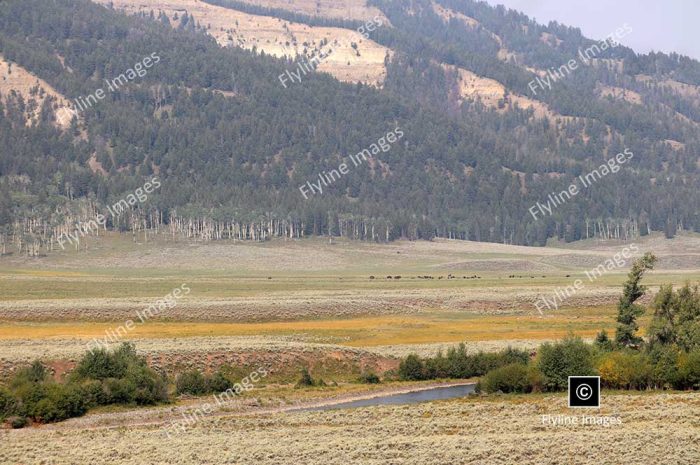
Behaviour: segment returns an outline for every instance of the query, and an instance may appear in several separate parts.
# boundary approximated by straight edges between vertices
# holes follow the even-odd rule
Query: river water
[[[463,397],[473,392],[475,388],[475,384],[469,384],[465,385],[458,385],[433,388],[415,392],[396,394],[389,394],[369,399],[365,399],[345,402],[331,405],[302,409],[299,411],[317,411],[352,408],[383,405],[390,405],[411,404],[415,403]]]

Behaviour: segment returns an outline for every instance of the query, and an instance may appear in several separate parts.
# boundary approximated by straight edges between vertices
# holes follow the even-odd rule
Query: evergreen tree
[[[612,342],[609,337],[606,330],[603,330],[597,334],[595,341],[596,346],[600,349],[606,351],[610,351],[613,347]]]
[[[617,328],[615,338],[615,342],[618,347],[634,347],[638,346],[642,343],[642,339],[635,334],[639,328],[637,318],[643,314],[645,309],[641,306],[634,303],[645,294],[646,287],[640,284],[642,278],[646,271],[653,268],[657,258],[651,253],[647,252],[644,256],[634,262],[633,266],[623,287],[623,294],[619,300],[618,307]]]

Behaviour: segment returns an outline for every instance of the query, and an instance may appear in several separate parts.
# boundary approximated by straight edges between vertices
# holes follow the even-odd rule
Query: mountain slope
[[[234,46],[249,50],[254,49],[278,57],[304,57],[307,61],[315,56],[328,55],[318,66],[318,71],[327,72],[341,81],[378,84],[383,81],[385,70],[384,62],[389,50],[362,36],[359,32],[342,28],[311,26],[304,24],[284,21],[268,16],[255,15],[214,5],[199,0],[161,0],[152,4],[145,4],[137,0],[99,0],[98,2],[132,14],[139,13],[162,12],[174,27],[180,27],[184,18],[192,18],[201,25],[206,25],[206,32],[214,37],[221,46]],[[371,13],[372,9],[367,8],[366,14]],[[339,6],[338,11],[345,10]]]
[[[41,111],[45,102],[57,113],[70,108],[70,104],[65,97],[61,95],[49,84],[33,75],[23,68],[6,61],[0,55],[0,96],[4,96],[3,103],[12,107],[15,103],[15,99],[21,99],[17,104],[22,107],[26,104],[25,109],[27,124],[34,124],[41,115]]]
[[[136,6],[131,15],[84,0],[8,1],[0,4],[0,53],[75,102],[102,90],[105,96],[81,111],[69,129],[59,129],[52,120],[28,128],[10,106],[0,120],[0,147],[18,147],[0,152],[0,240],[36,254],[56,247],[57,236],[135,191],[155,175],[163,186],[126,214],[107,218],[107,227],[124,230],[165,229],[182,237],[260,239],[275,236],[339,235],[368,240],[445,237],[522,244],[542,244],[552,236],[571,241],[592,236],[630,238],[652,231],[700,230],[697,101],[700,63],[680,56],[638,55],[622,46],[608,50],[545,92],[533,93],[528,83],[550,68],[565,63],[579,48],[598,43],[582,37],[579,31],[555,24],[540,26],[522,15],[468,1],[410,1],[374,0],[369,6],[358,2],[362,16],[377,7],[388,21],[359,46],[361,64],[368,43],[383,53],[380,73],[336,77],[370,84],[343,83],[323,73],[308,73],[298,82],[282,85],[279,76],[300,66],[298,46],[274,50],[274,37],[255,37],[262,47],[250,45],[257,28],[235,25],[236,18],[307,31],[328,28],[334,34],[356,34],[363,21],[338,19],[327,13],[342,2],[322,2],[321,12],[284,10],[275,2],[164,0],[161,8]],[[530,210],[624,151],[634,154],[627,165],[535,219]],[[155,54],[159,62],[108,91],[106,84]],[[344,162],[352,168],[328,184],[319,180]],[[218,8],[221,25],[197,16],[209,8]],[[234,35],[245,31],[247,44],[228,43],[227,24]],[[371,156],[356,166],[350,161],[365,149]],[[387,136],[398,128],[404,136],[390,143]]]

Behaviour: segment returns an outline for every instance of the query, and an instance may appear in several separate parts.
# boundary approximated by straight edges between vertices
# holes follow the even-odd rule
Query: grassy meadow
[[[590,282],[585,273],[622,251],[628,244],[591,242],[535,248],[453,241],[375,244],[323,239],[253,243],[192,243],[110,235],[89,239],[84,250],[68,250],[33,259],[8,254],[0,258],[0,377],[38,358],[59,378],[72,369],[92,338],[100,339],[185,283],[192,290],[173,306],[136,325],[120,339],[132,341],[153,367],[171,373],[194,368],[210,373],[226,364],[242,379],[255,366],[270,367],[270,376],[233,404],[218,408],[172,440],[165,439],[161,427],[210,401],[210,396],[174,398],[172,403],[152,407],[104,406],[64,422],[12,431],[0,429],[0,463],[47,464],[100,463],[106,450],[114,464],[161,463],[337,463],[465,463],[559,463],[561,456],[587,458],[579,463],[630,463],[628,453],[608,443],[627,443],[636,463],[641,460],[696,464],[699,401],[696,393],[604,392],[604,408],[596,414],[620,416],[622,425],[574,427],[544,425],[542,415],[570,414],[563,394],[493,395],[427,403],[319,412],[289,411],[295,406],[323,405],[340,401],[433,386],[441,381],[385,381],[378,385],[357,384],[358,376],[367,370],[387,374],[397,370],[399,358],[415,352],[425,357],[464,341],[469,352],[500,350],[509,346],[533,352],[541,342],[559,339],[570,333],[592,339],[601,328],[614,332],[616,305],[629,266],[619,267]],[[644,279],[651,291],[642,301],[647,305],[660,285],[700,280],[700,236],[683,236],[670,241],[656,236],[639,240],[640,252],[652,251],[660,257],[657,268]],[[534,303],[544,295],[550,299],[580,278],[585,287],[540,315]],[[294,389],[302,365],[328,384],[322,387]],[[642,430],[660,441],[650,442],[637,433]],[[648,326],[649,312],[640,319],[641,328]]]
[[[441,343],[468,341],[547,340],[573,333],[589,338],[602,328],[613,329],[616,301],[628,267],[619,267],[592,282],[584,274],[622,249],[627,243],[597,243],[535,248],[453,241],[377,244],[321,239],[251,243],[220,243],[198,244],[161,240],[133,241],[128,235],[91,238],[83,251],[66,250],[47,257],[28,259],[11,255],[0,258],[0,340],[91,339],[122,323],[184,283],[193,290],[174,307],[137,326],[123,339],[274,336],[293,337],[355,347]],[[660,256],[659,267],[645,281],[653,290],[662,284],[697,281],[700,274],[700,239],[691,235],[667,241],[657,236],[640,240],[640,251],[652,250]],[[551,298],[579,278],[586,286],[556,307],[539,313],[533,304],[541,295]],[[679,242],[687,250],[682,259],[698,267],[677,267]]]

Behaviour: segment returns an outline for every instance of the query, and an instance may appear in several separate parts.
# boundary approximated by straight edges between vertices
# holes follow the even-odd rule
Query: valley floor
[[[564,395],[491,396],[399,406],[389,406],[317,412],[298,412],[205,418],[186,431],[168,439],[157,426],[93,430],[89,429],[75,430],[39,428],[2,432],[0,462],[26,465],[55,464],[111,463],[116,465],[183,464],[235,464],[256,463],[264,465],[299,463],[309,465],[360,463],[368,465],[389,463],[434,465],[455,464],[604,464],[671,463],[681,465],[696,465],[700,459],[700,393],[604,393],[602,410],[574,412],[567,408]],[[563,425],[544,424],[543,415],[619,417],[621,424]]]
[[[480,396],[419,404],[313,412],[287,412],[289,406],[334,402],[382,392],[428,386],[432,383],[387,383],[377,386],[354,384],[361,371],[369,369],[381,375],[398,367],[399,358],[414,352],[426,357],[465,341],[469,352],[494,351],[512,346],[532,351],[542,342],[560,338],[570,332],[591,339],[601,328],[614,329],[615,305],[628,269],[622,265],[589,282],[583,290],[540,314],[534,304],[543,296],[552,297],[629,244],[584,242],[557,247],[534,248],[452,241],[374,244],[318,239],[261,243],[134,243],[130,237],[110,236],[91,242],[88,251],[68,251],[41,258],[0,256],[0,379],[37,358],[51,368],[57,380],[71,370],[91,339],[100,338],[185,282],[192,291],[173,308],[139,323],[121,339],[133,342],[154,368],[173,374],[185,369],[214,370],[223,364],[234,366],[242,379],[253,367],[266,366],[271,376],[236,403],[201,419],[185,432],[168,439],[161,428],[179,414],[197,409],[204,399],[178,400],[176,404],[144,409],[102,408],[66,422],[16,430],[0,429],[0,464],[59,465],[92,463],[133,464],[385,464],[575,464],[700,463],[700,393],[604,393],[603,408],[591,412],[568,410],[564,395]],[[659,267],[645,279],[653,293],[662,284],[696,283],[700,274],[700,237],[689,235],[669,241],[657,236],[639,240],[640,252],[650,250],[660,256]],[[542,415],[582,416],[619,416],[621,425],[544,425]],[[303,366],[330,384],[328,388],[292,389]],[[643,329],[648,324],[648,314],[640,322]]]

